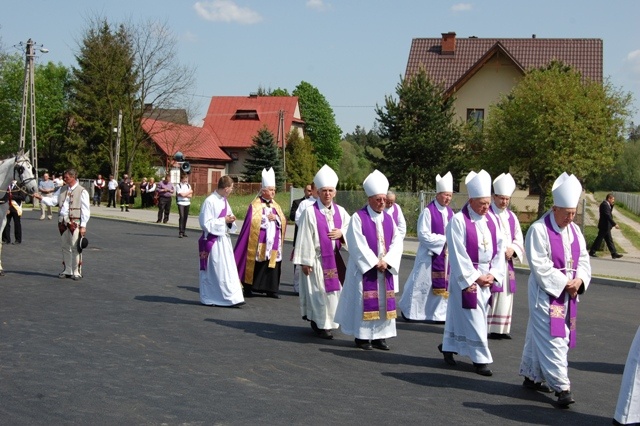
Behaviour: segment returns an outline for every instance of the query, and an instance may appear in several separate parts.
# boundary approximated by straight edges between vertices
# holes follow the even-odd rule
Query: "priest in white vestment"
[[[525,387],[545,392],[555,391],[558,398],[558,405],[565,407],[575,402],[571,390],[571,386],[568,374],[568,349],[575,346],[576,338],[578,295],[583,293],[588,287],[591,279],[591,266],[584,238],[579,226],[573,223],[582,189],[581,184],[575,176],[564,173],[552,185],[553,207],[530,227],[525,238],[525,249],[531,272],[528,281],[529,317],[519,374],[525,378],[523,383]]]
[[[492,372],[487,365],[494,362],[488,346],[487,331],[487,317],[491,295],[491,287],[502,281],[505,269],[504,265],[505,261],[500,249],[503,243],[501,234],[497,231],[495,222],[487,216],[491,201],[491,178],[486,171],[482,170],[478,173],[471,171],[465,180],[469,196],[469,202],[461,210],[453,216],[446,229],[446,236],[451,266],[448,301],[443,342],[439,349],[449,365],[457,365],[452,354],[456,354],[469,357],[473,362],[476,373],[485,376],[491,376]]]
[[[237,232],[237,227],[231,207],[227,202],[227,198],[233,190],[233,180],[227,174],[219,179],[217,190],[204,200],[199,216],[199,222],[203,233],[199,241],[200,261],[199,282],[201,304],[213,306],[231,306],[238,307],[244,304],[243,291],[235,262],[233,248],[229,234],[231,232]]]
[[[300,276],[299,295],[301,314],[304,319],[310,321],[312,328],[319,337],[327,339],[333,338],[332,329],[337,329],[338,325],[334,319],[341,291],[340,274],[344,272],[344,263],[339,252],[351,218],[345,209],[333,202],[339,177],[329,166],[323,165],[314,178],[314,183],[317,190],[317,201],[302,212],[294,253],[293,262],[301,272]]]
[[[454,211],[449,207],[453,194],[453,177],[449,171],[445,176],[436,175],[436,197],[420,214],[417,224],[417,234],[419,245],[412,271],[403,288],[403,292],[399,302],[402,318],[408,321],[416,320],[421,321],[427,320],[444,323],[446,318],[447,304],[449,295],[448,288],[449,259],[446,247],[445,229]]]
[[[391,216],[398,230],[398,232],[403,240],[403,242],[406,235],[407,228],[406,221],[402,209],[396,202],[396,194],[392,191],[388,191],[387,194],[384,211]],[[393,275],[394,289],[395,293],[399,292],[399,275]]]
[[[614,417],[614,424],[625,425],[640,424],[640,327],[639,327],[631,346],[625,366],[617,404]]]
[[[509,208],[511,197],[516,187],[516,183],[511,175],[503,173],[493,181],[494,194],[491,211],[503,236],[504,246],[502,252],[505,258],[505,265],[504,278],[500,286],[494,286],[492,290],[493,296],[491,307],[488,315],[489,333],[489,339],[511,339],[511,328],[514,297],[516,290],[516,283],[514,263],[524,263],[524,239],[518,218]]]
[[[357,347],[366,350],[378,349],[390,350],[385,339],[396,336],[396,311],[394,286],[392,276],[398,273],[403,251],[403,242],[392,219],[384,210],[386,195],[389,185],[387,178],[380,171],[376,170],[365,179],[363,186],[368,198],[368,204],[362,209],[353,214],[346,236],[349,255],[345,281],[337,308],[335,320],[339,324],[343,333],[354,336]]]

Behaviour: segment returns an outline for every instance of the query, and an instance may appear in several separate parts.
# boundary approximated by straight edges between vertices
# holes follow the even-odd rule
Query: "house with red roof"
[[[220,144],[215,135],[210,129],[148,118],[144,118],[141,125],[149,138],[153,143],[162,162],[162,172],[173,170],[177,176],[172,176],[172,181],[179,182],[179,170],[180,164],[174,160],[174,156],[177,152],[181,152],[190,166],[190,181],[196,195],[205,195],[216,189],[219,178],[227,173],[227,165],[232,162],[231,158],[220,148]]]
[[[228,165],[228,174],[240,180],[245,170],[244,163],[248,156],[246,150],[254,144],[253,139],[264,126],[270,130],[281,150],[287,135],[291,131],[297,131],[303,137],[304,122],[301,117],[298,98],[293,96],[261,96],[253,95],[247,96],[216,96],[212,97],[203,126],[214,133],[222,148],[232,160]]]
[[[528,70],[543,67],[555,60],[571,66],[582,74],[582,78],[601,83],[603,79],[603,43],[601,39],[550,39],[538,38],[534,35],[530,38],[456,38],[456,32],[442,33],[442,38],[413,38],[404,78],[409,78],[423,68],[430,79],[437,84],[443,84],[445,96],[455,96],[455,109],[457,117],[464,121],[474,121],[481,122],[487,115],[490,104],[496,104],[501,95],[507,94],[524,76]]]

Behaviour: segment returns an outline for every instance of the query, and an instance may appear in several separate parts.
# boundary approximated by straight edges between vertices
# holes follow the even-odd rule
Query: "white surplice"
[[[640,327],[639,327],[631,346],[625,366],[620,390],[614,417],[620,424],[635,424],[640,423]]]
[[[572,223],[563,229],[559,228],[551,211],[549,211],[529,228],[525,240],[525,249],[531,272],[528,281],[528,293],[529,317],[519,374],[537,382],[546,381],[549,386],[556,391],[570,390],[570,382],[568,376],[568,364],[569,336],[568,317],[565,324],[566,337],[554,337],[550,336],[549,296],[559,297],[568,283],[571,272],[554,268],[552,261],[547,227],[544,221],[546,216],[550,215],[552,227],[561,233],[566,259],[571,259],[571,244],[573,240],[573,232],[568,228],[573,227],[579,240],[580,254],[578,261],[572,261],[576,271],[576,278],[582,279],[586,291],[591,279],[591,268],[584,238],[578,226]],[[569,295],[565,294],[565,312],[568,312]]]
[[[477,214],[467,205],[471,220],[476,229],[478,244],[478,268],[475,268],[467,251],[467,230],[462,210],[453,216],[446,229],[446,236],[451,268],[449,286],[449,295],[443,340],[442,351],[455,352],[462,356],[468,356],[474,363],[485,364],[493,363],[492,357],[488,346],[487,331],[487,315],[491,296],[490,287],[482,287],[477,284],[477,307],[473,309],[463,309],[462,304],[462,292],[476,281],[481,275],[490,274],[500,283],[504,278],[505,262],[500,252],[500,248],[503,243],[500,232],[496,229],[496,235],[492,234],[487,224],[488,217]],[[493,258],[493,242],[496,238],[497,252]]]
[[[307,276],[300,272],[299,296],[301,315],[311,321],[315,322],[319,328],[325,330],[338,328],[338,324],[334,320],[336,310],[341,291],[325,292],[324,271],[322,267],[322,261],[315,206],[311,205],[302,212],[299,224],[296,245],[294,253],[293,263],[300,269],[300,264],[312,267],[312,272]],[[329,230],[334,229],[334,210],[326,208],[318,199],[317,203],[326,220]],[[337,208],[341,219],[341,231],[345,236],[351,219],[343,207],[333,204]],[[335,250],[335,241],[332,241],[332,246]]]
[[[504,278],[502,282],[503,291],[494,293],[490,310],[488,315],[489,333],[509,334],[511,326],[514,295],[511,291],[509,281],[508,264],[505,258],[505,265]],[[514,250],[513,260],[514,264],[524,262],[524,239],[519,221],[516,215],[508,209],[499,209],[493,202],[491,206],[498,223],[496,223],[503,235],[504,247],[502,251],[503,257],[505,251],[510,248]],[[511,228],[509,224],[509,216],[512,215],[515,223],[515,235],[511,235]]]
[[[397,223],[394,219],[395,224],[397,228],[398,232],[403,240],[405,239],[407,226],[406,225],[406,220],[402,211],[401,207],[395,202],[390,208],[385,208],[384,211],[394,218],[394,212],[397,210],[397,214],[398,218]],[[397,293],[399,292],[399,275],[393,275],[394,288],[394,292]]]
[[[426,207],[421,213],[418,219],[417,234],[419,245],[412,271],[404,286],[403,291],[399,304],[399,308],[406,317],[413,320],[445,321],[447,306],[447,298],[432,293],[432,256],[437,256],[443,251],[446,241],[446,235],[431,232],[431,211]],[[435,201],[435,205],[442,216],[445,230],[448,222],[448,210]]]
[[[218,236],[207,259],[207,271],[199,271],[200,293],[201,303],[206,305],[229,306],[244,302],[242,287],[234,257],[233,246],[228,232],[237,232],[237,226],[235,221],[229,229],[224,217],[218,217],[224,208],[226,200],[215,191],[205,199],[200,211],[199,220],[200,226],[206,236],[212,234]],[[231,207],[227,204],[227,215],[233,215]]]
[[[335,321],[340,324],[340,328],[343,333],[365,340],[383,339],[396,336],[396,324],[395,319],[386,319],[386,288],[384,274],[378,272],[378,287],[380,314],[380,320],[363,320],[363,274],[376,266],[379,260],[375,253],[369,247],[362,230],[362,224],[360,216],[356,213],[352,215],[350,225],[347,231],[346,238],[349,254],[349,261],[347,267],[345,281],[336,312]],[[403,251],[403,241],[394,225],[394,233],[388,251],[382,258],[389,266],[389,270],[393,275],[397,275],[399,269]],[[382,253],[384,249],[384,243],[382,223],[384,214],[376,212],[367,206],[371,219],[375,222],[378,235],[378,252]]]

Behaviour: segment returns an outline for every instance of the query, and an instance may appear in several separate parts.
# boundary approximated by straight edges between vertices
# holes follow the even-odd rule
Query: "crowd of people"
[[[333,169],[324,164],[288,216],[296,223],[291,261],[295,266],[294,289],[299,295],[300,314],[319,338],[332,340],[334,329],[353,337],[355,346],[363,350],[390,350],[388,339],[395,337],[397,312],[407,321],[426,321],[444,325],[442,343],[437,347],[447,365],[457,366],[456,355],[470,358],[478,375],[491,376],[493,359],[489,346],[489,339],[511,339],[511,322],[516,285],[514,263],[527,260],[531,271],[527,282],[529,314],[519,373],[526,388],[545,393],[555,392],[558,406],[566,407],[575,402],[568,374],[568,352],[576,343],[578,301],[591,282],[590,254],[579,226],[573,223],[582,189],[577,177],[564,173],[555,180],[552,190],[553,206],[523,234],[517,216],[508,208],[516,185],[512,175],[503,173],[493,180],[486,171],[470,172],[464,180],[469,199],[455,214],[449,205],[453,195],[453,177],[450,172],[435,178],[437,196],[420,214],[417,225],[419,246],[412,269],[396,307],[396,295],[400,289],[398,278],[407,223],[384,174],[375,169],[362,184],[368,203],[351,215],[334,201],[339,178]],[[278,300],[287,217],[275,199],[276,184],[273,168],[263,170],[260,194],[249,204],[235,247],[229,235],[238,231],[236,218],[227,200],[235,186],[230,176],[221,177],[216,189],[203,203],[199,215],[200,303],[211,306],[239,307],[258,293]],[[79,184],[76,171],[72,168],[63,173],[61,186],[45,174],[34,197],[41,201],[41,220],[52,219],[51,206],[57,206],[64,268],[58,277],[82,280],[82,249],[87,247],[86,230],[90,215],[89,193]],[[186,223],[193,191],[186,176],[174,186],[167,175],[160,183],[144,179],[140,185],[141,195],[149,206],[149,194],[158,199],[158,222],[167,223],[172,198],[176,196],[179,212],[179,237],[186,237]],[[629,424],[640,421],[639,329],[626,365],[614,423]],[[126,174],[117,186],[99,176],[94,182],[93,206],[99,206],[104,187],[109,191],[108,208],[116,203],[111,191],[118,191],[122,211],[128,211],[137,187]],[[0,203],[11,203],[9,215],[14,222],[16,243],[20,243],[19,214],[13,217],[21,202],[11,183]],[[348,250],[349,258],[346,266],[340,250]],[[11,236],[6,226],[3,241]]]

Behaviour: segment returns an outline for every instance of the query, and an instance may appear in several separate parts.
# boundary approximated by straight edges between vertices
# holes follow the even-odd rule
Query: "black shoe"
[[[612,254],[612,258],[614,259],[618,259],[623,257],[623,255],[617,253],[613,253],[615,254]]]
[[[503,335],[499,333],[495,333],[491,332],[493,333],[489,333],[487,337],[492,340],[501,340]]]
[[[165,224],[169,221],[167,220],[163,220],[162,224],[163,223]]]
[[[474,363],[475,371],[478,374],[484,376],[492,376],[492,371],[488,368],[487,364],[482,364]]]
[[[5,272],[2,270],[0,270],[0,276],[5,276]]]
[[[268,294],[267,292],[267,297],[276,299],[280,299],[280,295],[277,293],[273,292],[269,292]]]
[[[310,324],[312,329],[315,333],[319,335],[320,334],[320,330],[315,322],[316,321],[310,321]]]
[[[387,351],[391,349],[390,348],[387,343],[385,339],[375,339],[371,341],[371,343],[372,347],[378,349]]]
[[[229,306],[229,308],[238,308],[238,309],[242,307],[242,306],[246,304],[246,302],[239,302],[239,303],[232,305]]]
[[[503,339],[510,340],[512,339],[512,337],[509,333],[505,333],[501,335]]]
[[[60,273],[58,276],[58,278],[63,279],[68,278],[72,278],[72,275],[68,274]]]
[[[179,234],[179,238],[183,238],[183,234]]]
[[[457,363],[453,357],[454,352],[450,352],[444,351],[442,349],[443,345],[439,343],[438,348],[438,350],[443,354],[444,360],[448,365],[452,366],[456,366],[458,364]]]
[[[129,211],[128,207],[125,211],[128,212],[129,212]]]
[[[123,206],[122,208],[121,206],[121,212],[125,211],[124,210]]]
[[[366,340],[355,338],[355,343],[358,348],[365,350],[371,350],[374,348],[369,340]]]
[[[324,339],[331,340],[329,339],[333,339],[333,334],[332,336],[331,330],[321,329],[318,334],[318,336]]]
[[[160,223],[161,221],[162,220],[158,220],[154,223]]]
[[[589,252],[589,256],[594,257],[598,257],[596,254],[596,253]]]
[[[575,403],[575,401],[570,390],[567,391],[557,392],[556,391],[556,395],[558,398],[558,405],[562,407],[566,407],[571,404]]]
[[[243,291],[243,295],[245,298],[249,298],[253,297],[253,293],[251,289],[244,289]]]
[[[549,393],[553,392],[551,388],[544,382],[538,382],[540,383],[535,382],[527,377],[525,377],[523,384],[524,387],[541,392],[545,393]]]
[[[189,236],[185,233],[184,233],[181,235],[185,238],[186,238]]]
[[[12,244],[16,245],[20,245],[21,243],[21,241],[16,241]]]

